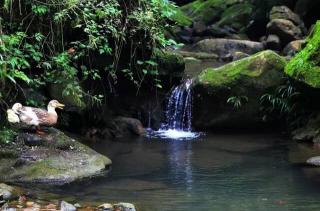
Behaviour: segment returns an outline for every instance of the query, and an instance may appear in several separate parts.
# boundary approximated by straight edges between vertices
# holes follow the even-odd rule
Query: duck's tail
[[[13,124],[17,123],[21,123],[20,122],[19,116],[11,109],[8,109],[7,112],[7,118],[8,122]]]

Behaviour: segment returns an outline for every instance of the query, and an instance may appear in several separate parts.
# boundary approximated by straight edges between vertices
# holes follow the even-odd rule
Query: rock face
[[[255,127],[257,123],[261,123],[261,118],[259,117],[260,97],[267,92],[273,90],[283,82],[283,70],[286,63],[284,59],[272,51],[264,51],[257,54],[223,66],[215,69],[210,68],[203,71],[197,78],[194,84],[194,126],[200,128],[238,128]],[[237,107],[234,103],[240,101],[241,106]]]
[[[258,52],[263,50],[264,48],[263,44],[262,43],[244,40],[222,39],[206,39],[199,42],[189,46],[185,46],[182,50],[184,51],[197,52],[215,54],[220,58],[223,59],[229,58],[231,61],[233,56],[236,52],[240,52],[245,53],[251,55]]]
[[[47,134],[40,137],[38,135],[26,133],[20,133],[17,138],[16,145],[13,151],[12,156],[6,157],[1,160],[0,169],[1,180],[11,182],[31,182],[48,183],[63,184],[68,183],[97,174],[111,164],[111,160],[73,139],[67,136],[59,130],[53,128],[49,128]],[[33,147],[26,146],[24,142],[30,142],[34,137]]]
[[[312,32],[309,36],[306,41],[306,47],[295,56],[288,64],[285,69],[285,71],[289,76],[310,86],[316,88],[320,88],[320,65],[319,67],[320,60],[319,56],[320,44],[320,22],[318,21],[315,26]]]

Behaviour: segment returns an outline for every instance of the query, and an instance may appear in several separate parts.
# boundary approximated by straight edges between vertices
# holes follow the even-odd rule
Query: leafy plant
[[[1,143],[3,144],[7,144],[11,143],[14,139],[16,135],[16,132],[13,130],[6,127],[4,127],[0,129],[0,145]]]
[[[249,99],[248,98],[247,96],[233,96],[228,98],[227,103],[232,105],[235,109],[239,109],[241,108],[243,104],[247,103]]]
[[[263,115],[263,120],[272,119],[280,119],[282,118],[286,120],[290,127],[294,127],[300,124],[300,119],[303,115],[303,108],[300,108],[300,101],[301,93],[297,91],[295,87],[288,80],[284,85],[280,86],[272,93],[267,93],[261,96],[260,101],[260,105],[261,105],[260,109]]]

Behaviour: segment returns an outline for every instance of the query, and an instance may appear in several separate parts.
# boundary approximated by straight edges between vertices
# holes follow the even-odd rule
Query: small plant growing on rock
[[[248,98],[247,96],[232,96],[228,98],[227,103],[232,105],[235,109],[239,109],[241,108],[243,104],[247,103],[249,99]]]

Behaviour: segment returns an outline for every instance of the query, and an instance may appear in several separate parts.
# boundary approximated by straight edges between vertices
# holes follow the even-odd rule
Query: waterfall
[[[169,93],[169,97],[164,111],[165,117],[164,121],[161,125],[160,129],[156,131],[149,130],[149,138],[159,138],[167,140],[190,140],[197,139],[202,133],[192,131],[192,81],[193,80],[189,79],[180,85],[176,87]]]
[[[192,89],[191,85],[193,80],[189,79],[182,84],[174,88],[170,94],[166,108],[165,113],[165,122],[161,125],[161,130],[173,130],[191,132],[192,128]]]

